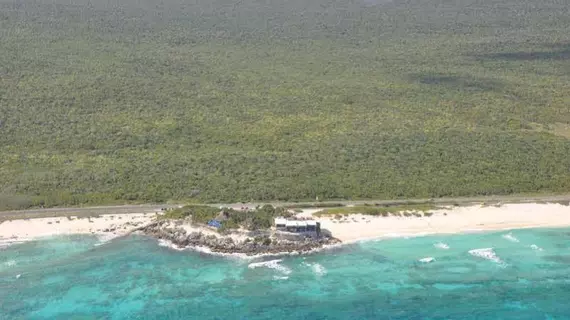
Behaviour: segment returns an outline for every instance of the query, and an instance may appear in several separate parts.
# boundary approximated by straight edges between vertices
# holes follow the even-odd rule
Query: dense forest
[[[199,202],[266,200],[346,199],[383,199],[570,191],[570,7],[564,1],[548,0],[193,0],[0,0],[0,209],[48,206],[179,200]]]

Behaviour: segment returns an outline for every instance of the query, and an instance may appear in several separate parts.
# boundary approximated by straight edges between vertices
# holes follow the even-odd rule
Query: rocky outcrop
[[[241,253],[249,255],[266,254],[274,254],[286,252],[295,252],[304,253],[309,252],[327,245],[341,242],[335,238],[327,237],[316,238],[312,237],[300,237],[296,240],[289,240],[282,237],[277,237],[273,234],[267,231],[264,236],[249,237],[242,241],[236,241],[229,235],[208,235],[201,232],[194,232],[188,233],[182,228],[178,227],[179,224],[164,220],[147,225],[136,230],[158,239],[163,239],[171,242],[178,247],[208,247],[212,252],[223,253]]]

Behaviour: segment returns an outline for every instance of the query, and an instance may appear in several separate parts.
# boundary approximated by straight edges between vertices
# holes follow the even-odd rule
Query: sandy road
[[[7,211],[0,212],[0,220],[21,219],[30,219],[35,218],[75,216],[80,217],[86,217],[103,215],[108,214],[122,214],[145,213],[153,213],[161,211],[162,208],[174,208],[179,205],[164,204],[152,205],[132,205],[110,206],[87,207],[69,208],[56,208],[34,209],[25,210]]]
[[[206,204],[215,207],[231,207],[235,208],[246,207],[252,208],[266,204],[270,204],[276,206],[307,207],[314,206],[325,207],[340,204],[347,206],[352,205],[360,205],[369,204],[382,206],[389,205],[419,204],[430,203],[443,205],[448,204],[455,204],[466,205],[478,203],[495,203],[499,202],[512,203],[549,202],[565,202],[570,201],[570,194],[565,195],[505,196],[468,197],[458,198],[421,199],[399,200],[368,200],[348,201],[340,200],[336,201],[304,202],[258,202],[225,204],[221,203],[213,204]],[[151,213],[159,212],[163,208],[176,208],[180,204],[144,204],[142,205],[130,205],[108,206],[64,208],[53,208],[7,211],[0,212],[0,220],[25,219],[66,216],[76,216],[80,217],[95,216],[108,214]]]

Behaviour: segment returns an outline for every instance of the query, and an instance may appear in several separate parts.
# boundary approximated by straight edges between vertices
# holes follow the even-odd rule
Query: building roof
[[[305,221],[296,221],[296,226],[299,227],[305,227],[307,226],[307,222]]]
[[[287,224],[287,220],[283,218],[275,218],[275,224],[278,225],[285,225]]]
[[[295,221],[286,221],[286,226],[289,227],[295,227],[297,226],[297,222]]]
[[[307,226],[316,226],[317,224],[317,222],[313,220],[309,220],[307,221],[306,222]]]
[[[220,221],[214,220],[209,220],[207,224],[209,226],[215,227],[216,228],[220,228],[222,225]]]

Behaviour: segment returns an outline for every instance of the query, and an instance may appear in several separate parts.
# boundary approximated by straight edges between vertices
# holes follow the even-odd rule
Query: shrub
[[[174,209],[167,211],[164,215],[160,216],[164,219],[183,219],[192,216],[192,221],[196,223],[200,223],[204,224],[213,219],[220,213],[220,209],[209,206],[205,206],[191,205],[186,207]]]

